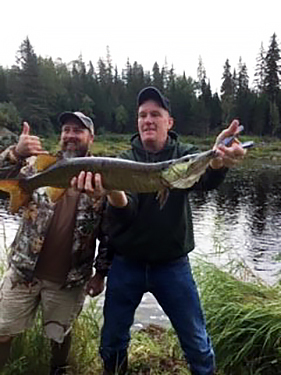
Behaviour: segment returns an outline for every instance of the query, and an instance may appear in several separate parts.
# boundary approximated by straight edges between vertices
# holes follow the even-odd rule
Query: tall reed
[[[269,375],[280,374],[281,370],[281,290],[280,285],[270,286],[263,285],[258,279],[254,282],[246,282],[239,279],[232,274],[224,271],[211,263],[198,262],[194,270],[195,276],[200,288],[202,302],[205,310],[208,330],[214,345],[219,369],[223,370],[225,374],[237,375],[250,374],[256,374]]]

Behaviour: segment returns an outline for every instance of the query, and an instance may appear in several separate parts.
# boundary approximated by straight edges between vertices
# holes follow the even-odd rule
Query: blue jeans
[[[105,367],[114,371],[127,357],[127,349],[130,339],[130,328],[133,323],[135,311],[141,301],[143,294],[148,291],[152,293],[169,318],[177,334],[186,359],[189,363],[193,375],[210,375],[214,373],[214,353],[206,331],[205,321],[200,303],[196,285],[193,279],[188,257],[183,257],[177,260],[163,264],[154,265],[131,261],[119,256],[115,256],[108,278],[104,310],[104,324],[102,329],[100,353],[104,363]]]

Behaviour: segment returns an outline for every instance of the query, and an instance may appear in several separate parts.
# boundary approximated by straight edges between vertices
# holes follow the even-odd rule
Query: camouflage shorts
[[[81,286],[69,289],[62,289],[60,284],[44,280],[35,279],[34,283],[27,285],[21,281],[13,269],[9,269],[4,276],[0,289],[0,336],[13,336],[23,331],[27,328],[31,327],[36,314],[37,309],[41,304],[44,329],[46,336],[60,343],[63,342],[65,336],[70,330],[72,324],[79,314],[83,306],[85,296],[84,287]]]

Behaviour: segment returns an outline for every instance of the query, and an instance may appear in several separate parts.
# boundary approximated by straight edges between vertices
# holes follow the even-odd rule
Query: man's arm
[[[39,137],[30,135],[30,128],[28,123],[24,121],[23,125],[23,129],[19,139],[18,143],[9,147],[0,154],[0,178],[8,178],[16,177],[19,173],[23,165],[25,165],[25,159],[31,156],[34,156],[40,154],[44,154],[48,152],[43,150]]]

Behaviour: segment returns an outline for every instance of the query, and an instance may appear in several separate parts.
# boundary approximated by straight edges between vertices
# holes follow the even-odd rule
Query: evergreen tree
[[[238,67],[238,72],[236,80],[237,84],[235,100],[235,117],[239,118],[240,122],[242,122],[245,128],[245,132],[248,133],[250,129],[249,130],[250,125],[253,101],[252,103],[252,96],[250,92],[249,85],[249,79],[246,64],[242,62],[242,58],[240,56]]]
[[[181,76],[177,76],[175,80],[175,86],[173,94],[170,98],[172,106],[173,116],[175,119],[175,128],[179,133],[184,134],[199,134],[199,130],[197,125],[194,120],[194,111],[196,100],[196,82],[191,78],[186,78],[185,73]]]
[[[228,58],[225,63],[224,67],[223,78],[222,76],[223,82],[221,88],[221,99],[222,103],[223,119],[222,119],[224,124],[228,124],[233,117],[234,101],[234,95],[235,87],[233,77],[230,70],[231,67],[229,63],[229,62]]]
[[[30,42],[28,36],[20,46],[17,57],[17,66],[13,73],[15,73],[18,87],[14,89],[12,96],[14,103],[19,110],[21,117],[30,123],[34,131],[40,133],[48,133],[53,130],[48,113],[47,101],[41,79],[40,78],[40,69],[36,55]]]
[[[211,110],[212,94],[210,84],[210,82],[207,83],[206,72],[201,56],[199,56],[199,62],[197,70],[197,87],[198,99],[194,108],[194,120],[197,125],[197,127],[204,136],[208,135],[212,126],[211,123]]]
[[[163,85],[163,90],[165,91],[167,90],[168,82],[168,67],[167,60],[165,57],[165,61],[161,71],[161,77]]]
[[[113,68],[111,55],[110,50],[108,45],[106,48],[106,82],[109,87],[112,84],[113,80]]]
[[[74,110],[79,109],[81,106],[83,99],[85,95],[85,90],[87,78],[86,75],[86,67],[82,57],[82,55],[79,55],[77,60],[72,61],[72,69],[71,76],[72,74],[71,85],[71,105]]]
[[[219,97],[217,93],[215,93],[212,97],[212,98],[210,106],[210,131],[214,130],[216,133],[221,129],[222,125],[222,111],[221,102]]]
[[[265,51],[263,46],[262,42],[261,45],[259,53],[257,57],[257,60],[254,77],[254,90],[259,94],[263,94],[265,91],[265,72],[266,68],[265,55]]]
[[[105,88],[107,85],[107,69],[106,64],[102,58],[99,58],[97,65],[97,76],[98,82],[100,86]]]
[[[173,64],[171,68],[168,72],[167,79],[167,87],[166,89],[168,97],[171,98],[173,97],[175,90],[175,86],[176,76],[175,74]]]
[[[160,72],[159,66],[157,62],[155,62],[152,69],[152,82],[153,86],[157,87],[159,90],[163,91],[164,89],[163,79],[163,75]]]
[[[269,48],[265,58],[265,78],[264,82],[265,84],[265,90],[269,98],[270,102],[275,103],[279,92],[280,67],[280,50],[278,46],[276,34],[274,33],[271,39]]]
[[[204,66],[203,63],[201,56],[199,56],[199,61],[197,71],[198,89],[198,95],[202,95],[204,90],[206,86],[206,71]]]
[[[57,116],[60,111],[66,109],[70,95],[67,93],[63,83],[61,82],[60,77],[57,73],[57,69],[55,64],[51,58],[44,58],[39,57],[38,60],[40,83],[41,81],[42,89],[46,102],[47,109],[49,117],[56,127],[58,126],[57,121]]]
[[[135,61],[133,66],[127,64],[127,70],[128,74],[126,79],[127,83],[126,92],[126,97],[124,105],[128,113],[128,128],[126,128],[126,131],[131,132],[135,131],[136,127],[135,122],[136,124],[136,119],[135,115],[136,111],[136,97],[139,91],[144,87],[150,84],[150,77],[148,83],[144,73],[143,67]]]

